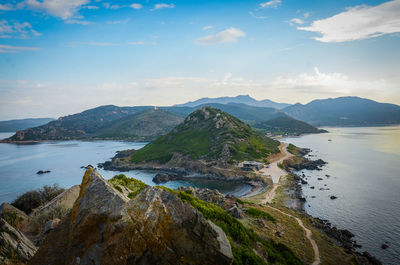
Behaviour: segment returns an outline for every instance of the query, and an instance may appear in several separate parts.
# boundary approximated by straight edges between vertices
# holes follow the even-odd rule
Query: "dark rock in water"
[[[306,198],[302,197],[298,199],[302,202],[306,202]]]
[[[180,175],[171,173],[158,173],[152,180],[155,184],[170,182],[168,181],[184,180],[184,177]]]
[[[390,247],[388,246],[390,245],[383,243],[381,246],[382,249],[386,249]]]
[[[316,196],[311,196],[311,198],[316,198]]]
[[[223,230],[208,220],[193,207],[179,199],[176,195],[155,187],[148,187],[141,191],[134,198],[130,199],[115,189],[94,170],[87,170],[81,184],[80,194],[71,211],[54,230],[50,232],[34,257],[28,263],[32,265],[39,264],[114,264],[118,265],[133,264],[182,264],[230,264],[234,261],[230,244]]]
[[[308,184],[308,182],[302,179],[301,182],[301,184]]]
[[[337,199],[338,197],[332,195],[331,197],[330,195],[330,199],[333,200]]]
[[[324,184],[324,186],[327,186],[327,184]]]
[[[310,189],[315,189],[315,187],[313,186],[311,186]]]
[[[325,176],[328,178],[331,177],[330,175],[326,174]]]
[[[317,180],[324,180],[321,178],[317,178]]]
[[[89,164],[88,166],[83,166],[79,167],[82,169],[86,169],[95,168],[93,166]],[[101,165],[98,167],[101,168]]]
[[[365,251],[362,254],[362,256],[366,258],[369,263],[369,264],[376,265],[382,265],[382,262],[370,254],[369,252]]]
[[[303,169],[312,170],[321,170],[321,167],[328,163],[322,160],[323,159],[312,160],[305,158],[304,157],[300,163],[294,162],[289,160],[288,165],[290,167],[297,171],[299,171]]]
[[[52,171],[48,170],[40,170],[35,173],[39,175],[49,173]]]

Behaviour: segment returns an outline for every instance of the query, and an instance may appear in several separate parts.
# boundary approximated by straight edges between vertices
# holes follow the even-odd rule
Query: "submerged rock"
[[[40,170],[35,173],[39,175],[49,173],[52,171],[48,170]]]
[[[204,218],[202,214],[188,204],[181,201],[176,195],[155,187],[148,187],[143,190],[134,198],[130,200],[122,193],[115,189],[94,170],[87,170],[82,182],[79,195],[71,211],[54,230],[49,233],[45,241],[29,264],[135,264],[232,264],[233,258],[230,244],[223,230]]]

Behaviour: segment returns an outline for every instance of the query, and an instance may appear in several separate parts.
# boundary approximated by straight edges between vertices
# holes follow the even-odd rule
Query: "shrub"
[[[128,198],[133,199],[139,193],[148,186],[148,185],[139,180],[133,178],[129,178],[124,175],[124,174],[114,176],[111,180],[110,178],[109,183],[115,187],[118,191],[122,192],[122,190],[120,186],[123,186],[127,188],[132,191],[128,194]]]
[[[51,186],[45,185],[43,188],[29,191],[21,195],[11,203],[15,207],[23,211],[28,214],[32,212],[32,210],[50,201],[61,193],[66,189],[60,187],[56,184]]]
[[[18,225],[23,221],[23,218],[20,216],[19,216],[17,212],[11,211],[9,213],[8,211],[5,217],[5,221],[12,226],[18,229]]]
[[[64,205],[60,204],[51,209],[44,211],[39,214],[33,216],[31,222],[37,234],[41,234],[43,230],[45,224],[49,221],[57,218],[61,219],[68,213],[69,209]]]
[[[270,215],[269,213],[259,210],[255,208],[248,208],[246,212],[248,214],[254,217],[258,217],[265,218],[275,223],[276,222],[275,218]]]

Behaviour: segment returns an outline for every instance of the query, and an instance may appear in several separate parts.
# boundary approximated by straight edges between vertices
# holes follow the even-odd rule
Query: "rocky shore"
[[[313,217],[305,212],[304,206],[307,198],[303,197],[302,184],[307,184],[304,174],[300,175],[294,172],[305,169],[308,170],[323,170],[320,168],[328,163],[320,159],[314,161],[304,157],[312,150],[308,149],[300,149],[302,150],[299,154],[300,160],[299,158],[284,162],[285,168],[289,173],[290,179],[291,179],[288,192],[291,198],[297,202],[295,203],[291,203],[290,208],[299,211],[310,219],[314,227],[324,232],[328,237],[332,239],[335,244],[343,248],[347,253],[357,255],[359,260],[363,262],[362,264],[379,265],[383,263],[366,251],[361,253],[357,251],[362,247],[354,239],[354,234],[345,229],[340,229],[331,224],[328,220],[324,220],[319,218]],[[331,199],[336,199],[336,196],[331,196]],[[328,174],[326,177],[330,177]]]

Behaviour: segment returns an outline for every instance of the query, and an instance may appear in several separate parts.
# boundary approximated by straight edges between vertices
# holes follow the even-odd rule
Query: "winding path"
[[[273,186],[271,190],[267,193],[265,197],[261,202],[263,204],[267,204],[271,203],[275,196],[277,188],[280,186],[280,179],[286,176],[287,172],[284,170],[278,167],[278,163],[282,162],[284,160],[289,158],[293,155],[287,151],[288,144],[284,143],[281,149],[281,151],[285,153],[283,157],[276,161],[270,164],[268,168],[264,168],[258,172],[262,173],[260,174],[271,176],[273,181]],[[321,262],[320,258],[320,254],[318,246],[315,241],[312,237],[312,231],[306,227],[305,227],[301,219],[299,218],[284,212],[274,207],[267,205],[266,207],[270,208],[296,220],[305,233],[307,239],[308,239],[312,246],[314,254],[314,262],[310,265],[319,265]]]

